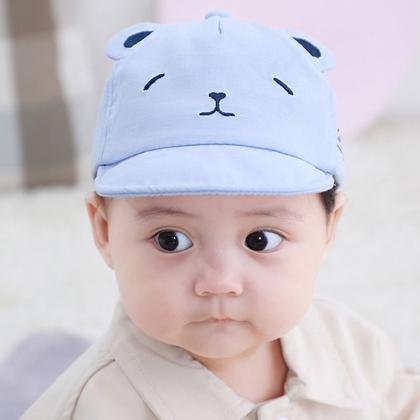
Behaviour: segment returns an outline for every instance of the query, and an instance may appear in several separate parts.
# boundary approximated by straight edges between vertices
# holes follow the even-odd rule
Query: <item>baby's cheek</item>
[[[280,315],[283,320],[283,325],[286,331],[287,332],[299,323],[302,319],[308,310],[312,300],[313,294],[313,290],[312,283],[303,282],[297,286],[299,287],[293,288],[292,292],[288,294],[288,297],[282,300],[282,304],[281,309],[282,313]]]
[[[263,296],[259,296],[258,302],[255,302],[256,312],[258,315],[258,323],[267,329],[267,333],[270,335],[274,334],[278,336],[283,335],[291,329],[302,319],[310,304],[313,293],[312,281],[306,281],[296,278],[280,281],[270,287],[270,292]]]
[[[161,337],[173,334],[186,319],[185,309],[189,306],[181,299],[183,298],[177,296],[177,292],[169,288],[162,290],[155,289],[143,297],[141,307],[143,308],[142,315],[143,322],[148,324],[150,328]]]
[[[150,300],[145,299],[138,302],[136,306],[131,308],[129,315],[133,323],[145,333],[150,336],[167,343],[167,338],[171,336],[176,329],[174,317],[170,315],[171,311],[159,302],[153,302]]]

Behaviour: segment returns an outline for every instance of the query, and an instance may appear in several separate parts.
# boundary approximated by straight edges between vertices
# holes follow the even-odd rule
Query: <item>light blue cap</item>
[[[98,113],[93,149],[91,174],[98,194],[104,196],[139,196],[203,194],[284,195],[322,192],[336,185],[339,190],[344,180],[344,163],[337,125],[334,93],[324,73],[335,66],[334,56],[324,45],[295,30],[270,28],[255,22],[238,20],[223,11],[208,12],[203,21],[169,23],[141,22],[121,30],[108,41],[106,52],[115,62],[104,89]]]

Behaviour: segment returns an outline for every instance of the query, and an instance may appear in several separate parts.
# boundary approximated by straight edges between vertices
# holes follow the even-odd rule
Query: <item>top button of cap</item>
[[[214,16],[225,17],[233,17],[228,13],[223,11],[215,10],[216,11],[212,11],[208,12],[205,16],[205,19],[207,19]]]

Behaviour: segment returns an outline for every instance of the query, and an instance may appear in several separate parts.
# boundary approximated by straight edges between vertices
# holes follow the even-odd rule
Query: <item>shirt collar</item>
[[[339,350],[335,344],[333,335],[328,328],[328,322],[322,309],[324,304],[319,307],[317,298],[315,298],[306,314],[298,325],[281,338],[284,359],[293,375],[285,386],[285,390],[292,400],[299,400],[306,399],[347,409],[361,409],[362,405],[354,384],[340,355]]]
[[[238,395],[218,377],[180,347],[167,344],[147,335],[134,325],[127,315],[120,300],[117,300],[107,338],[108,346],[116,361],[136,390],[157,417],[165,420],[178,419],[188,420],[200,418],[202,420],[226,419],[237,420],[242,419],[251,411],[264,404],[279,404],[286,407],[290,401],[310,400],[343,408],[360,409],[361,403],[350,377],[340,357],[332,337],[323,321],[315,300],[299,323],[281,339],[284,358],[289,368],[288,377],[285,386],[285,396],[257,404]]]

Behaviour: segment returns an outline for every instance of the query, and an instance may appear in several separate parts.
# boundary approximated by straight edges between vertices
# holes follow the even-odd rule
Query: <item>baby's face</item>
[[[316,276],[326,250],[332,240],[340,211],[336,212],[328,225],[321,198],[316,194],[293,196],[228,196],[224,195],[140,197],[116,198],[112,203],[106,218],[102,218],[99,211],[94,217],[94,206],[87,206],[96,238],[102,237],[96,244],[110,267],[114,269],[124,307],[132,321],[148,335],[166,343],[182,347],[193,354],[208,358],[230,357],[258,345],[281,337],[296,325],[304,315],[312,299]],[[192,215],[168,214],[162,211],[151,212],[157,207],[176,209]],[[273,211],[273,215],[245,215],[259,211]],[[211,317],[231,319],[223,322],[208,321]],[[337,199],[340,206],[342,192]]]

